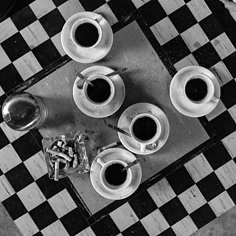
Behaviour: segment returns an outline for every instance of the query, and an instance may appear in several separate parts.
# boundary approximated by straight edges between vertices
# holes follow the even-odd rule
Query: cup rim
[[[202,73],[199,73],[192,75],[186,78],[186,79],[183,85],[183,91],[185,98],[189,101],[194,104],[203,104],[207,103],[211,100],[214,95],[215,90],[213,81],[211,79],[208,75]],[[198,101],[193,100],[189,98],[186,94],[185,90],[187,83],[191,80],[196,78],[200,78],[201,79],[206,83],[208,91],[207,92],[206,96],[202,99]]]
[[[103,165],[101,170],[100,173],[100,180],[103,187],[110,191],[115,191],[124,189],[131,183],[132,179],[132,174],[131,169],[128,169],[127,172],[126,180],[121,184],[116,186],[114,185],[109,184],[105,179],[105,172],[107,168],[113,164],[118,163],[119,163],[125,167],[128,164],[124,161],[120,160],[116,159],[118,160],[111,160],[107,162]]]
[[[157,141],[160,137],[162,132],[162,128],[160,120],[154,115],[150,113],[143,113],[136,115],[132,120],[130,126],[129,131],[130,129],[130,133],[133,139],[137,141],[139,143],[149,145],[147,144],[151,144]],[[142,118],[140,117],[145,117],[147,116],[153,119],[155,122],[157,126],[157,130],[156,134],[150,139],[146,140],[139,139],[138,136],[137,138],[133,131],[133,126],[137,119]]]
[[[95,105],[99,106],[103,106],[109,104],[114,97],[115,95],[115,86],[111,79],[108,77],[104,75],[100,74],[95,74],[90,76],[89,76],[87,80],[90,81],[92,81],[98,78],[103,79],[108,82],[108,83],[110,86],[110,95],[107,100],[106,100],[103,102],[96,102],[91,99],[88,95],[87,93],[88,83],[84,83],[83,88],[83,92],[87,101],[92,104]]]
[[[102,38],[102,34],[103,34],[101,26],[95,19],[87,18],[81,18],[77,20],[72,24],[70,32],[70,36],[73,43],[78,47],[82,49],[91,49],[96,47],[101,42]],[[75,32],[78,26],[84,23],[90,23],[92,24],[97,28],[98,32],[98,38],[95,44],[92,45],[87,47],[80,44],[79,44],[75,38]]]

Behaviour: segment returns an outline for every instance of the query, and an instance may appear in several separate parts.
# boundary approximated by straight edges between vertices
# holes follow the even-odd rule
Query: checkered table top
[[[236,70],[234,65],[236,57],[236,39],[234,35],[235,23],[220,3],[213,0],[109,0],[37,0],[0,24],[0,106],[8,95],[16,90],[22,90],[43,79],[46,75],[70,60],[65,54],[60,44],[60,33],[63,25],[70,16],[77,12],[87,10],[104,14],[112,26],[114,32],[118,31],[131,22],[136,21],[172,76],[183,67],[189,65],[200,65],[211,69],[219,78],[221,89],[221,101],[215,110],[205,117],[199,119],[211,138],[204,145],[193,150],[179,161],[141,185],[137,192],[130,197],[121,201],[116,201],[92,216],[76,192],[68,179],[57,182],[49,181],[43,154],[41,150],[41,136],[38,130],[23,132],[17,132],[9,129],[0,115],[0,200],[23,235],[78,235],[100,236],[111,235],[168,235],[187,236],[222,214],[234,206],[236,202],[236,165],[234,157],[236,156],[236,92]]]

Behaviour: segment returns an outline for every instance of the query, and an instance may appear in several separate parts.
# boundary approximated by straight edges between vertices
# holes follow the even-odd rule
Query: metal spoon
[[[79,72],[77,72],[77,77],[81,78],[77,81],[77,88],[82,89],[84,84],[84,83],[88,83],[89,85],[94,86],[88,79],[88,78],[83,75]]]
[[[140,162],[140,159],[138,158],[132,162],[129,162],[126,167],[123,168],[122,171],[126,171],[133,166]]]
[[[124,130],[120,128],[109,123],[107,123],[105,119],[103,119],[106,126],[123,134],[127,136],[131,137],[131,134]]]
[[[119,69],[110,73],[106,74],[107,77],[114,76],[114,75],[123,73],[127,71],[129,69],[127,68],[122,68],[120,69]]]

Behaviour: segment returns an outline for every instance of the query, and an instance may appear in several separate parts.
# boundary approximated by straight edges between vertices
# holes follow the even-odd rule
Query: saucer
[[[215,97],[220,98],[220,86],[218,81],[215,75],[209,70],[203,67],[199,66],[188,66],[183,68],[179,71],[176,74],[173,78],[170,85],[170,98],[173,105],[179,112],[187,116],[192,117],[200,117],[206,115],[212,111],[214,110],[214,109],[217,105],[219,101],[219,99],[217,100],[213,100],[206,103],[201,104],[197,104],[193,103],[184,96],[184,88],[183,84],[185,80],[185,78],[190,77],[196,74],[203,74],[209,77],[212,81],[214,85],[215,89]]]
[[[78,89],[76,84],[79,78],[76,78],[76,79],[73,86],[73,97],[76,104],[79,109],[85,114],[91,117],[98,118],[102,118],[107,117],[115,113],[121,106],[124,100],[125,96],[125,86],[123,81],[120,75],[116,75],[109,77],[113,82],[115,87],[115,93],[114,97],[111,101],[111,102],[106,105],[102,106],[95,105],[87,102],[87,100],[85,97],[82,89]],[[95,74],[102,74],[106,75],[107,74],[114,71],[114,70],[108,67],[102,66],[93,66],[86,69],[81,72],[84,76],[88,77]]]
[[[130,168],[132,172],[132,178],[131,182],[125,189],[121,190],[114,191],[114,190],[110,191],[101,184],[100,177],[101,166],[97,161],[98,158],[101,158],[104,163],[111,160],[121,160],[128,163],[134,161],[136,158],[133,154],[126,150],[121,148],[110,148],[98,154],[91,166],[90,173],[90,178],[92,185],[97,192],[102,196],[109,199],[118,200],[126,198],[135,192],[141,183],[142,173],[141,167],[139,163],[135,165]]]
[[[90,63],[95,62],[101,59],[107,55],[110,50],[112,46],[113,40],[113,33],[110,25],[104,17],[99,21],[103,34],[100,44],[94,48],[88,49],[79,49],[77,45],[74,44],[70,37],[70,34],[71,28],[75,21],[82,18],[86,18],[95,19],[99,17],[100,15],[96,13],[92,12],[80,12],[71,16],[66,22],[63,27],[61,34],[61,40],[62,46],[67,55],[69,56],[74,60],[81,63]]]
[[[121,115],[118,122],[118,127],[128,132],[129,132],[129,128],[132,120],[136,115],[144,113],[150,113],[157,117],[159,120],[161,124],[162,128],[162,132],[159,138],[156,142],[156,146],[151,148],[148,144],[149,149],[147,148],[143,153],[140,149],[140,145],[133,138],[123,134],[119,132],[118,135],[120,140],[124,147],[131,151],[132,152],[141,155],[146,155],[151,154],[159,150],[166,142],[168,138],[169,134],[169,130],[170,128],[168,119],[164,112],[158,107],[152,104],[148,103],[139,103],[132,105],[125,110]]]

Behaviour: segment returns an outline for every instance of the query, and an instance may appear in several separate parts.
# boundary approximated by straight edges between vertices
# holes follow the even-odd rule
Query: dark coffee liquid
[[[90,23],[84,23],[80,25],[79,25],[75,31],[75,38],[79,45],[86,47],[90,47],[94,45],[97,41],[99,36],[97,28],[92,24]]]
[[[202,79],[198,78],[195,78],[188,81],[185,88],[185,92],[187,96],[190,100],[197,101],[199,101],[203,99],[207,94],[207,84]]]
[[[157,126],[155,122],[152,118],[148,117],[141,117],[143,118],[139,118],[134,122],[133,127],[133,132],[136,137],[141,140],[146,141],[152,138],[156,134],[157,130]]]
[[[109,97],[111,93],[111,89],[109,83],[105,80],[101,78],[97,78],[97,79],[91,81],[91,83],[95,86],[88,85],[87,90],[87,94],[89,98],[93,101],[97,103],[101,103],[107,100]]]
[[[124,166],[118,163],[116,163],[107,167],[107,169],[105,171],[105,178],[107,182],[111,185],[117,186],[120,185],[125,182],[127,175],[127,171],[123,171],[121,170],[125,167]]]

